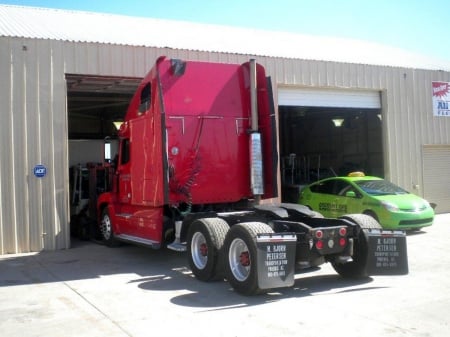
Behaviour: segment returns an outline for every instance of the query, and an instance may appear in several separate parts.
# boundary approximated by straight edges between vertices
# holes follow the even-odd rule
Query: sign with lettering
[[[433,115],[436,116],[446,116],[450,117],[450,82],[438,82],[434,81],[432,84],[432,93]]]
[[[369,232],[368,237],[369,241],[368,262],[368,275],[401,275],[408,274],[408,264],[407,253],[406,236],[404,232],[398,231],[379,231],[375,232]]]
[[[33,170],[34,175],[39,178],[45,177],[47,173],[47,168],[43,165],[39,164],[35,166]]]
[[[257,242],[257,252],[258,283],[259,288],[264,289],[283,287],[289,287],[294,284],[295,264],[296,234],[283,233],[281,234],[268,234],[258,235]]]

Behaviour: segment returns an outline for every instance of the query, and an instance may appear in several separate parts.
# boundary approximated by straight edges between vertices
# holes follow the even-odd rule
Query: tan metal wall
[[[449,190],[450,182],[450,144],[446,145],[429,145],[425,144],[422,148],[423,157],[424,183],[424,195],[427,200],[433,200],[437,205],[435,209],[437,213],[450,213],[450,194]]]
[[[384,151],[385,155],[384,161],[386,177],[395,183],[416,194],[423,196],[422,144],[450,144],[450,117],[434,117],[432,112],[431,81],[450,81],[450,72],[365,65],[346,64],[333,62],[307,61],[284,59],[268,59],[266,66],[270,73],[275,74],[276,83],[280,86],[333,87],[359,89],[379,90],[381,95],[382,107]]]
[[[245,55],[212,53],[181,50],[66,42],[60,41],[0,37],[0,143],[0,254],[70,248],[67,119],[65,73],[116,76],[142,77],[148,71],[158,56],[164,55],[186,59],[238,63],[246,62],[251,57]],[[412,185],[420,186],[416,193],[422,194],[423,177],[421,155],[421,145],[426,144],[449,144],[450,118],[432,116],[431,93],[431,81],[450,81],[450,72],[404,69],[398,68],[262,57],[254,57],[263,64],[272,78],[274,86],[301,86],[374,89],[379,90],[382,95],[385,148],[385,165],[388,178],[410,190]],[[43,164],[49,169],[45,178],[35,178],[32,169],[37,164]]]
[[[220,54],[173,50],[160,50],[151,48],[64,42],[60,41],[0,37],[0,120],[0,254],[17,253],[70,248],[68,154],[66,96],[65,73],[81,74],[143,77],[160,55],[184,58],[231,62],[244,62],[248,58],[231,55],[221,60]],[[38,163],[47,166],[47,175],[42,178],[34,177],[33,169]]]

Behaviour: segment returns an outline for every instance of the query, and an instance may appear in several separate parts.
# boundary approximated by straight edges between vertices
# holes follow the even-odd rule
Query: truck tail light
[[[323,249],[324,244],[322,240],[318,240],[316,243],[316,248],[319,250]]]
[[[347,229],[345,227],[341,227],[339,230],[339,235],[343,237],[347,235]]]
[[[347,240],[344,238],[340,238],[339,240],[339,244],[342,248],[343,247],[347,244]]]
[[[323,237],[323,232],[322,230],[319,230],[315,231],[315,237],[318,239],[322,239]]]

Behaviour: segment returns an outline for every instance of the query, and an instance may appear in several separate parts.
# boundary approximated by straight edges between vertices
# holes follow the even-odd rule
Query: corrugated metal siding
[[[436,213],[446,213],[450,212],[450,195],[449,191],[450,181],[450,145],[423,145],[423,171],[425,187],[424,192],[425,198],[429,201],[437,204]]]
[[[68,148],[65,73],[82,74],[143,77],[160,55],[182,58],[224,62],[245,62],[249,58],[244,56],[200,52],[88,43],[76,43],[59,41],[0,37],[0,94],[2,123],[0,123],[0,199],[1,203],[0,226],[0,254],[16,253],[69,248],[70,244],[68,179]],[[36,178],[33,173],[33,167],[38,164],[47,166],[47,175],[43,178]]]
[[[0,248],[1,253],[25,252],[68,247],[69,242],[66,186],[67,166],[63,159],[67,156],[67,119],[65,113],[65,85],[63,71],[62,49],[54,48],[56,44],[49,41],[29,41],[25,44],[19,39],[1,39],[2,60],[6,59],[10,62],[1,62],[2,83],[0,93],[2,123],[0,127],[2,137],[1,170],[1,198],[2,202],[1,219],[2,238]],[[33,176],[33,167],[40,163],[47,167],[47,176],[40,179]]]
[[[379,90],[382,94],[383,133],[385,148],[385,169],[386,177],[401,186],[419,195],[423,195],[423,189],[421,150],[422,144],[449,144],[450,117],[434,117],[432,112],[431,91],[431,81],[450,81],[450,72],[402,68],[338,63],[318,61],[283,59],[269,59],[269,68],[274,76],[277,84],[284,85],[290,85],[300,87],[341,88]],[[413,189],[417,184],[420,189]]]
[[[165,48],[198,50],[209,52],[251,54],[298,59],[321,60],[359,64],[372,64],[396,66],[407,66],[413,68],[440,69],[450,70],[450,62],[411,53],[401,49],[365,41],[328,37],[315,36],[276,31],[270,31],[179,21],[69,10],[4,5],[0,5],[0,36],[46,39],[65,41]]]
[[[388,161],[389,175],[394,182],[415,193],[423,196],[422,159],[421,148],[423,144],[449,144],[448,132],[450,125],[450,119],[445,117],[434,117],[432,112],[431,93],[431,81],[436,80],[449,81],[450,77],[448,72],[400,69],[393,68],[385,83],[387,103],[386,119],[387,133],[387,141],[389,148]],[[419,189],[412,189],[418,184]]]
[[[279,86],[364,89],[382,91],[383,129],[385,144],[385,170],[389,179],[410,191],[413,185],[419,186],[415,193],[423,196],[423,179],[421,149],[423,144],[449,144],[450,118],[432,116],[431,81],[450,81],[450,72],[349,64],[332,62],[263,57],[225,53],[214,53],[166,48],[153,48],[18,38],[0,37],[0,94],[2,122],[0,126],[0,198],[1,204],[0,227],[0,254],[68,248],[70,246],[67,123],[65,73],[110,76],[143,77],[160,55],[185,59],[234,63],[242,63],[253,57],[264,66],[271,77],[275,90]],[[34,177],[32,170],[35,164],[45,164],[49,170],[47,176],[40,179]]]

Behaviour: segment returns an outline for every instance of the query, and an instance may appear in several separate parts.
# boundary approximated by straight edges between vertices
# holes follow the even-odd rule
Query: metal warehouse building
[[[445,85],[450,81],[450,64],[427,59],[395,49],[362,42],[181,22],[71,11],[0,5],[0,110],[1,114],[0,133],[0,254],[70,248],[70,222],[72,202],[72,170],[82,163],[103,161],[105,138],[114,142],[113,122],[122,119],[128,102],[139,82],[161,54],[171,58],[232,63],[243,63],[253,58],[266,67],[272,81],[278,123],[280,197],[289,201],[298,186],[332,173],[343,173],[358,169],[374,175],[382,176],[437,205],[437,213],[450,212],[450,116],[435,114],[433,107],[433,83]]]

